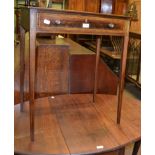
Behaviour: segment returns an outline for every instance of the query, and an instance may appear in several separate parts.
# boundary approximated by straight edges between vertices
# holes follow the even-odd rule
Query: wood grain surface
[[[61,45],[51,44],[48,45],[42,44],[38,46],[37,51],[37,55],[36,59],[37,63],[36,79],[37,84],[35,89],[37,94],[44,94],[43,96],[50,94],[54,94],[52,95],[59,94],[64,94],[69,92],[69,46],[65,45]]]
[[[70,95],[59,95],[54,98],[44,98],[35,100],[35,141],[33,142],[30,141],[29,128],[29,110],[28,101],[24,105],[24,112],[20,112],[19,105],[15,105],[15,153],[31,153],[36,155],[39,154],[95,154],[100,153],[104,155],[118,155],[124,152],[119,150],[129,143],[134,142],[140,139],[140,102],[137,100],[127,96],[124,96],[123,100],[122,111],[122,120],[120,125],[116,124],[117,104],[117,96],[113,95],[101,95],[97,94],[96,101],[95,105],[92,101],[93,95],[91,94],[74,94]],[[97,149],[97,146],[103,146],[103,149]]]

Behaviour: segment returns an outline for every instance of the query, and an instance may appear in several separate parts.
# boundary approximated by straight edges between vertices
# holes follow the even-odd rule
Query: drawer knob
[[[111,23],[109,24],[108,25],[109,28],[114,28],[115,26],[115,24]]]
[[[49,25],[50,24],[50,20],[46,19],[45,18],[43,22],[45,23],[43,24]]]
[[[59,20],[55,20],[55,24],[58,25],[62,24],[61,23],[61,21]]]

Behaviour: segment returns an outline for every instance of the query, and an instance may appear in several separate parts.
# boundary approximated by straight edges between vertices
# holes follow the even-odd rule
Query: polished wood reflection
[[[119,125],[115,123],[116,119],[117,109],[117,96],[113,95],[97,95],[96,100],[96,104],[92,103],[92,94],[75,94],[73,95],[61,95],[55,96],[55,98],[51,97],[39,99],[36,100],[35,105],[36,110],[35,113],[35,141],[33,142],[30,141],[29,128],[29,106],[27,101],[24,105],[24,112],[20,112],[19,104],[15,106],[15,152],[23,154],[29,153],[34,154],[93,154],[100,153],[104,155],[119,155],[123,154],[123,147],[128,144],[132,142],[136,141],[140,139],[140,102],[137,100],[127,96],[124,97],[122,109],[122,123]],[[96,146],[103,146],[103,149],[97,149]]]

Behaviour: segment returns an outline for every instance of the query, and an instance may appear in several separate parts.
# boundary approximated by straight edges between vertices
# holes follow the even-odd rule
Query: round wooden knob
[[[60,25],[61,23],[61,21],[59,20],[55,20],[55,24]]]
[[[115,26],[115,24],[111,23],[109,24],[108,25],[109,28],[114,28]]]

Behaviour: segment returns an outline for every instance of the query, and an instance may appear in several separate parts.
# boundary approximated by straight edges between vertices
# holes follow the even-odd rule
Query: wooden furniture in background
[[[37,1],[36,3],[37,7],[42,7],[46,8],[48,4],[47,5],[47,0],[37,0]]]
[[[101,8],[100,12],[103,13],[116,14],[121,15],[125,15],[127,8],[128,4],[128,0],[101,0]]]
[[[79,0],[81,1],[77,0],[65,0],[65,9],[71,10],[84,11],[90,12],[94,12],[98,13],[100,8],[100,0],[90,0],[92,1],[88,0]]]
[[[101,7],[100,12],[102,13],[106,13],[110,14],[114,13],[115,9],[115,0],[101,0]]]
[[[103,59],[108,65],[112,70],[114,72],[118,74],[119,74],[120,68],[120,63],[123,45],[122,47],[123,43],[123,41],[121,37],[116,36],[115,38],[115,36],[111,36],[109,40],[111,42],[111,46],[113,47],[106,47],[103,43],[101,48],[100,50],[100,54]],[[95,42],[93,41],[86,41],[82,43],[84,44],[83,45],[93,51],[95,51]],[[104,38],[104,37],[105,36],[101,37]]]
[[[133,2],[135,2],[137,11],[138,19],[134,21],[131,21],[130,30],[130,32],[138,33],[141,34],[141,0],[135,0],[137,1],[131,0],[129,0],[129,4]]]
[[[128,53],[127,65],[126,74],[126,78],[138,87],[141,88],[141,34],[130,32],[129,35]]]
[[[37,82],[35,90],[37,94],[42,93],[39,95],[42,96],[41,94],[46,94],[46,96],[52,94],[54,95],[59,94],[65,94],[69,92],[69,58],[70,60],[69,51],[69,46],[67,45],[61,45],[51,44],[51,45],[47,42],[43,44],[43,41],[39,40],[38,41],[36,56],[36,82]]]
[[[49,0],[49,4],[51,5],[51,8],[53,4],[57,4],[61,5],[61,9],[65,9],[65,0]]]
[[[128,80],[140,88],[141,86],[141,65],[141,35],[137,33],[130,32],[129,35],[128,53],[127,60],[126,79]],[[111,43],[113,46],[113,50],[110,49],[110,50],[104,47],[101,47],[100,52],[100,54],[102,57],[107,63],[115,73],[118,73],[120,69],[120,62],[122,50],[123,41],[121,37],[115,36],[117,37],[111,37]],[[93,41],[83,41],[83,45],[93,51],[95,51],[95,42]],[[110,63],[109,65],[108,59],[113,60],[112,66]]]
[[[15,12],[15,17],[16,15],[15,20],[16,20],[15,29],[15,42],[18,43],[19,43],[20,37],[20,25],[19,27],[20,19],[20,8],[16,7],[14,8]]]
[[[128,0],[90,0],[92,1],[88,0],[66,0],[65,3],[66,7],[64,8],[71,10],[83,11],[94,12],[106,13],[111,14],[115,14],[124,15],[126,12],[128,4]]]
[[[125,14],[127,10],[128,2],[130,0],[115,0],[115,9],[114,13],[120,15],[125,15]]]
[[[83,34],[106,35],[118,35],[124,37],[124,46],[122,54],[121,69],[119,87],[118,99],[117,118],[117,123],[120,124],[121,115],[122,99],[122,94],[124,86],[124,82],[126,63],[127,52],[128,42],[129,22],[130,22],[128,17],[97,14],[82,12],[67,11],[59,10],[46,9],[40,8],[29,7],[27,8],[22,8],[21,15],[21,44],[23,45],[24,40],[25,30],[30,32],[30,58],[29,62],[30,62],[29,74],[30,106],[30,130],[31,140],[34,141],[34,114],[35,106],[34,108],[35,96],[35,63],[36,50],[35,52],[36,46],[36,33],[51,33]],[[98,70],[99,57],[100,49],[100,37],[98,37],[97,42],[97,49],[96,54],[97,52],[96,61],[94,87],[94,91],[93,98],[96,99],[97,84]],[[21,99],[21,104],[23,108],[23,97],[24,89],[23,85],[24,71],[23,67],[24,62],[21,61],[21,94],[22,98]],[[21,58],[22,60],[24,55],[23,50],[24,46],[21,46]],[[111,22],[115,26],[111,29]],[[89,28],[88,26],[89,23]]]
[[[68,38],[61,39],[59,38],[54,39],[44,38],[37,38],[36,53],[36,70],[35,93],[35,98],[44,97],[65,93],[93,93],[93,87],[95,63],[95,53]],[[67,78],[69,82],[69,89],[63,92],[62,93],[61,86],[61,80],[54,83],[52,73],[53,75],[53,63],[52,59],[54,59],[52,51],[56,48],[58,52],[65,52],[69,53],[69,77]],[[100,57],[99,65],[98,88],[98,93],[103,93],[117,95],[118,78],[104,62]],[[19,79],[20,78],[19,73],[20,73],[19,66],[20,68],[19,61],[20,50],[16,50],[15,61],[15,88],[14,86],[15,92],[15,104],[18,104],[20,102],[19,93],[20,82]],[[24,101],[29,100],[29,85],[28,87],[29,79],[28,75],[29,73],[28,65],[29,67],[29,57],[28,48],[25,51],[25,64],[24,93]],[[55,90],[54,85],[60,89]],[[27,45],[27,39],[26,41],[26,47]],[[59,79],[62,76],[58,76]]]
[[[128,0],[97,0],[96,2],[94,1],[90,1],[92,2],[85,3],[86,1],[87,0],[80,1],[80,4],[78,0],[78,3],[77,0],[68,0],[67,6],[72,6],[69,8],[70,7],[66,7],[66,9],[77,10],[84,11],[97,12],[105,14],[112,14],[125,15],[127,10],[128,4],[129,3]],[[92,41],[92,37],[84,36],[81,35],[75,36],[76,35],[72,36],[72,39],[78,42],[82,42],[82,40]],[[85,9],[85,4],[88,8],[89,9]],[[94,7],[90,6],[93,5]]]

